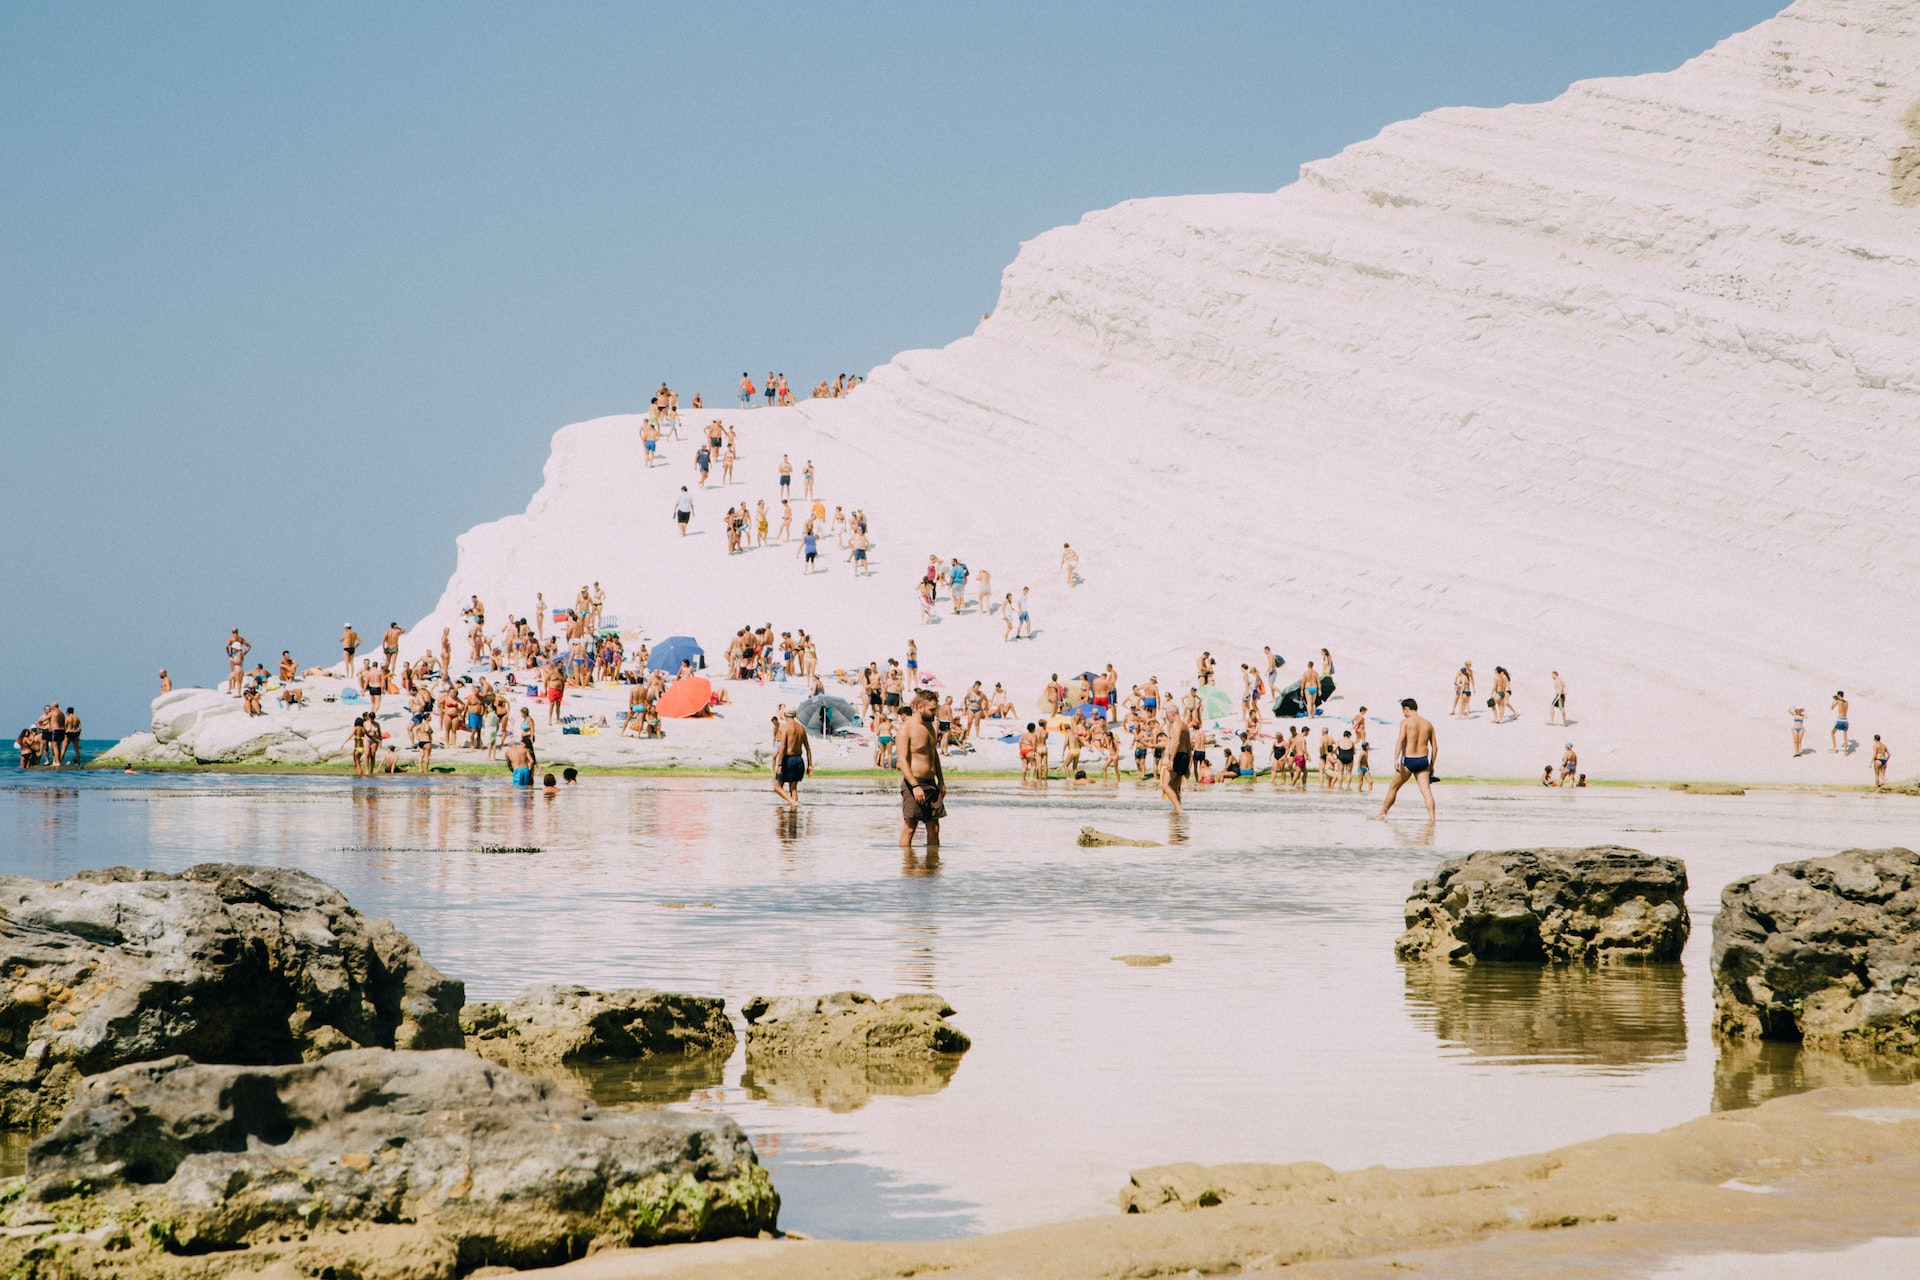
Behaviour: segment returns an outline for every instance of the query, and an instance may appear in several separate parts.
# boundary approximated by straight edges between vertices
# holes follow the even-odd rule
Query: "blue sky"
[[[239,624],[261,650],[325,659],[345,618],[368,634],[426,611],[452,568],[457,533],[526,504],[557,426],[639,406],[659,381],[721,395],[742,370],[783,369],[796,387],[963,336],[996,299],[1000,271],[1027,237],[1128,197],[1281,187],[1300,165],[1434,106],[1544,100],[1579,78],[1665,69],[1775,12],[1773,0],[1383,1],[1375,3],[849,5],[13,5],[0,8],[0,483],[11,517],[0,569],[0,725],[10,735],[54,697],[80,707],[93,737],[141,728],[159,665],[186,683],[219,679],[226,628]]]

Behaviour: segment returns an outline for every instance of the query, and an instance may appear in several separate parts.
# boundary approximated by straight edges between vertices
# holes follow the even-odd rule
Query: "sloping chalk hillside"
[[[716,652],[746,622],[812,630],[828,670],[903,651],[909,635],[946,686],[1004,679],[1026,710],[1044,676],[1114,662],[1128,683],[1154,673],[1184,689],[1201,648],[1221,658],[1235,695],[1238,665],[1272,643],[1296,672],[1323,644],[1335,653],[1343,717],[1363,700],[1381,714],[1409,692],[1443,712],[1452,671],[1470,657],[1486,690],[1496,663],[1513,671],[1522,724],[1442,724],[1442,772],[1532,776],[1572,738],[1595,777],[1866,780],[1866,762],[1826,755],[1827,698],[1848,691],[1856,740],[1887,734],[1903,777],[1920,757],[1920,700],[1912,677],[1920,508],[1920,4],[1895,0],[1805,0],[1670,73],[1581,83],[1548,104],[1435,111],[1312,165],[1279,192],[1130,201],[1028,242],[1004,275],[1000,303],[974,334],[942,350],[904,352],[847,399],[722,414],[739,426],[743,457],[733,486],[699,492],[693,537],[676,537],[670,503],[691,476],[691,442],[668,442],[665,468],[644,469],[635,416],[563,428],[529,509],[461,536],[458,568],[406,651],[434,643],[474,592],[495,619],[599,580],[622,623],[654,637],[690,631]],[[733,501],[773,498],[780,455],[817,465],[821,498],[871,513],[876,573],[856,579],[829,540],[824,574],[805,577],[791,547],[728,557],[717,521]],[[1032,586],[1036,640],[1007,645],[999,618],[948,614],[922,627],[911,587],[932,552],[991,572],[995,596]],[[1573,730],[1544,727],[1550,670],[1572,684]],[[1785,708],[1805,703],[1818,756],[1789,760]],[[1057,566],[1063,540],[1079,549],[1085,582],[1069,591]]]

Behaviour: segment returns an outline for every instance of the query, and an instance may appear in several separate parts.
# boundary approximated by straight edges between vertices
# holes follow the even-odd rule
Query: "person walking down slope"
[[[749,375],[743,372],[739,386],[738,398],[741,408],[751,408],[756,389]]]
[[[675,516],[679,529],[679,534],[683,539],[686,535],[689,523],[694,510],[694,504],[686,486],[681,486],[680,495],[675,504]]]

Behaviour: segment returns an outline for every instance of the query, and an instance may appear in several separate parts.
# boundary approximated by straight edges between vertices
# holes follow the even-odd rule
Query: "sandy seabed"
[[[1920,1086],[1832,1089],[1771,1101],[1751,1110],[1710,1115],[1659,1133],[1611,1136],[1542,1154],[1455,1168],[1330,1172],[1316,1166],[1174,1166],[1137,1173],[1128,1196],[1153,1201],[1169,1185],[1193,1196],[1210,1187],[1220,1203],[1090,1219],[941,1243],[740,1241],[604,1254],[544,1274],[581,1280],[668,1276],[694,1280],[842,1280],[934,1274],[952,1278],[1224,1275],[1277,1270],[1308,1280],[1359,1280],[1363,1277],[1561,1277],[1669,1275],[1681,1280],[1741,1276],[1909,1276],[1919,1257],[1920,1194]]]

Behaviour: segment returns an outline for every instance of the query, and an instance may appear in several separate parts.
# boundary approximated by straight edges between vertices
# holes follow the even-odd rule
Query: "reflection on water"
[[[0,1130],[0,1179],[18,1176],[25,1171],[27,1150],[35,1135],[24,1132]]]
[[[722,1088],[728,1058],[717,1054],[666,1055],[636,1062],[600,1062],[563,1065],[543,1072],[569,1090],[588,1097],[605,1107],[684,1103],[705,1092]]]
[[[898,794],[891,782],[813,781],[798,811],[779,803],[761,778],[591,778],[549,797],[478,777],[348,779],[88,774],[49,779],[0,773],[0,872],[49,878],[117,863],[173,871],[214,859],[296,866],[331,881],[367,914],[390,917],[477,1000],[508,998],[535,981],[721,995],[735,1012],[756,993],[938,991],[974,1044],[956,1071],[814,1075],[735,1058],[565,1072],[565,1084],[610,1103],[724,1112],[740,1120],[773,1173],[789,1228],[815,1234],[876,1237],[953,1235],[1110,1211],[1130,1169],[1163,1163],[1318,1160],[1339,1167],[1473,1162],[1688,1120],[1718,1102],[1825,1082],[1824,1068],[1715,1069],[1706,948],[1721,885],[1791,858],[1909,842],[1920,800],[1755,793],[1736,799],[1617,789],[1571,793],[1446,786],[1437,826],[1420,810],[1370,822],[1378,797],[1206,787],[1175,818],[1150,787],[1025,789],[999,782],[957,782],[939,855],[900,851]],[[1682,969],[1413,971],[1393,958],[1406,892],[1441,860],[1481,849],[1615,843],[1686,858],[1696,927]],[[1077,846],[1084,825],[1165,837],[1161,848]],[[1171,954],[1158,968],[1113,963],[1127,954]]]
[[[1688,1047],[1682,967],[1677,964],[1620,967],[1483,962],[1465,966],[1413,962],[1404,965],[1407,999],[1413,1019],[1447,1044],[1460,1046],[1473,1055],[1514,1064],[1560,1062],[1614,1069],[1633,1069],[1680,1058]]]
[[[857,1064],[781,1055],[755,1055],[750,1052],[740,1083],[752,1098],[778,1103],[821,1107],[838,1114],[863,1108],[875,1095],[907,1097],[934,1094],[945,1088],[962,1062],[958,1055],[899,1061],[873,1061]]]
[[[1751,1041],[1720,1044],[1714,1073],[1713,1110],[1720,1111],[1753,1107],[1772,1097],[1826,1087],[1911,1083],[1920,1079],[1920,1060],[1911,1055],[1875,1055],[1845,1056],[1829,1051],[1805,1048],[1796,1042]]]

